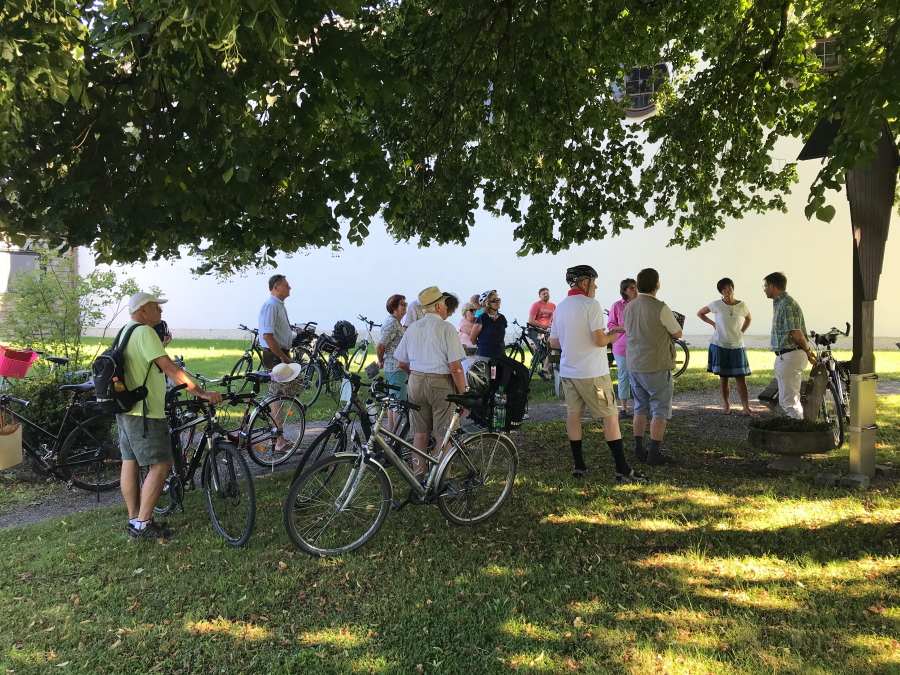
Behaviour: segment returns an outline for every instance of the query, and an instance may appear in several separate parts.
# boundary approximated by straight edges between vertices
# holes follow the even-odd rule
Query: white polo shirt
[[[602,309],[598,301],[581,294],[568,296],[559,303],[554,314],[550,337],[558,339],[562,348],[560,368],[560,376],[577,379],[587,379],[610,374],[606,347],[598,347],[594,340],[593,331],[605,329],[605,323]]]

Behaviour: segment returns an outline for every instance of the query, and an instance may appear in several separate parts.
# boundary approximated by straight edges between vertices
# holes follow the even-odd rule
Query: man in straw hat
[[[415,322],[408,328],[395,351],[400,368],[410,374],[408,386],[408,400],[421,407],[419,411],[411,411],[411,420],[414,433],[414,446],[423,452],[427,450],[430,437],[434,434],[439,449],[442,445],[443,437],[452,418],[454,406],[445,400],[446,395],[465,392],[466,384],[461,361],[467,357],[456,329],[445,320],[449,314],[446,301],[452,294],[442,292],[435,285],[422,290],[417,297],[424,313],[423,318]],[[420,458],[413,457],[413,470],[419,478],[423,477],[426,468]]]

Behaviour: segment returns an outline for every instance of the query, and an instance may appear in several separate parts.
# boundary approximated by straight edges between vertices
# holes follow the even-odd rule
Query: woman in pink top
[[[626,346],[626,340],[624,324],[624,310],[626,305],[637,297],[638,293],[635,279],[628,278],[620,281],[620,294],[622,299],[612,304],[609,312],[608,331],[621,333],[619,339],[614,342],[611,347],[618,371],[618,391],[620,410],[619,419],[629,419],[633,416],[628,413],[628,405],[631,397],[629,373],[627,369]]]
[[[468,367],[474,362],[476,347],[471,338],[471,330],[474,325],[476,306],[471,302],[465,302],[462,307],[462,315],[458,325],[458,333],[467,355],[462,364],[465,373],[467,374]]]

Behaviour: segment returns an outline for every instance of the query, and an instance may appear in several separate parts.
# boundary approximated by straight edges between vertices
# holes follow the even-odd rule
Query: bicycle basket
[[[24,377],[33,363],[38,357],[38,353],[31,350],[15,350],[4,346],[0,346],[0,376],[7,377],[24,378]]]
[[[673,314],[680,327],[683,329],[684,328],[685,316],[683,314],[673,311]]]
[[[356,344],[358,335],[355,327],[350,322],[341,320],[335,324],[332,334],[332,339],[343,349],[352,349]]]

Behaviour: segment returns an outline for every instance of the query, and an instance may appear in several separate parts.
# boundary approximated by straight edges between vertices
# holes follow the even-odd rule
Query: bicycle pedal
[[[401,510],[411,503],[409,499],[404,500],[403,502],[399,502],[395,499],[394,499],[391,506],[392,510],[397,511]]]

